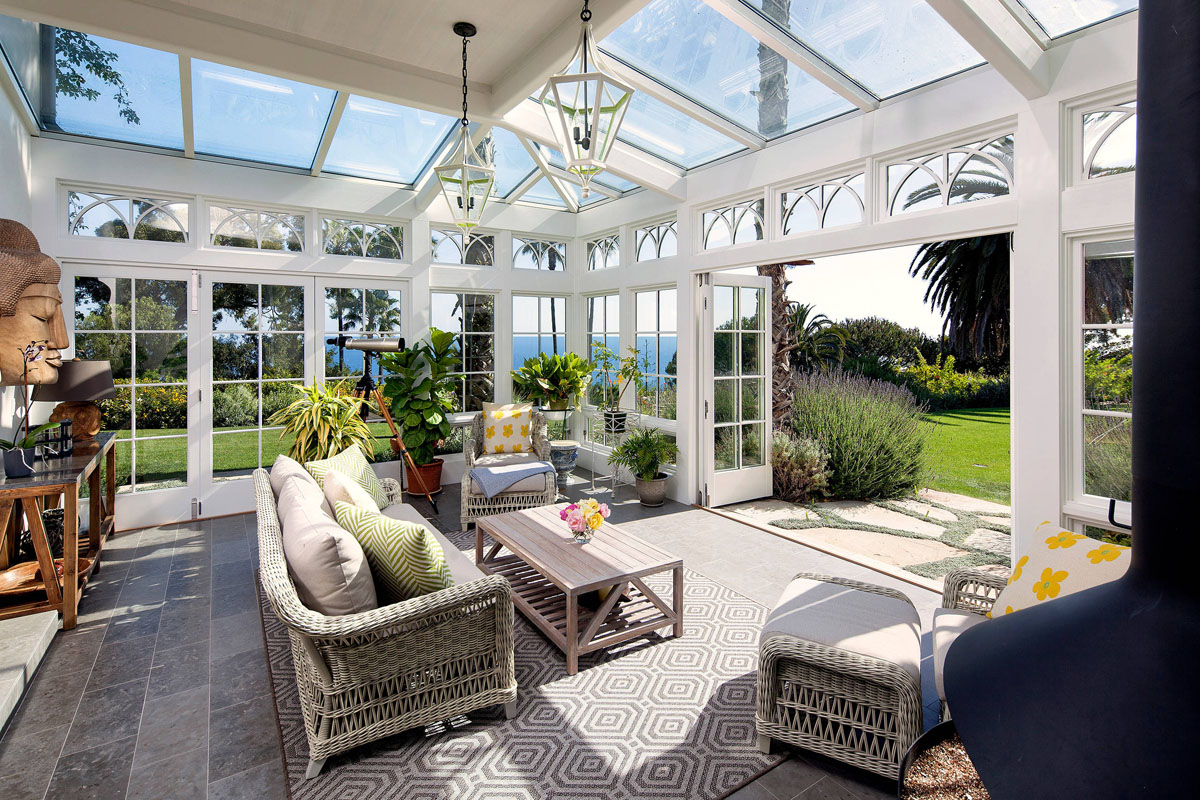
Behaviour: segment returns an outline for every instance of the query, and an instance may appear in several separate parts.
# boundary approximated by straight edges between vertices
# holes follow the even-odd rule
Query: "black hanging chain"
[[[462,38],[462,126],[466,128],[469,124],[467,118],[467,46],[468,38],[464,35]]]
[[[584,0],[583,9],[581,13],[580,17],[583,22],[587,22],[591,20],[592,14],[588,6],[588,0]]]

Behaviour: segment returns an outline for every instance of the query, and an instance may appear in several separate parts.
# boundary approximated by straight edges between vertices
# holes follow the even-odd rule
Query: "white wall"
[[[32,212],[32,181],[31,138],[18,113],[15,98],[9,93],[13,90],[8,82],[0,80],[10,91],[0,91],[0,218],[12,219],[27,225],[31,224]],[[15,420],[15,413],[20,404],[17,398],[18,390],[14,387],[4,387],[0,392],[0,438],[11,438],[11,426]]]

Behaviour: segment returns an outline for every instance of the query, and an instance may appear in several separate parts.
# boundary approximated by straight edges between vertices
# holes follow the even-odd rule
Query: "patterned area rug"
[[[567,676],[564,655],[516,613],[517,717],[510,721],[489,708],[435,731],[412,731],[328,760],[323,774],[310,782],[303,779],[308,757],[287,633],[260,592],[264,627],[290,790],[294,800],[379,798],[404,796],[405,800],[563,798],[575,800],[621,800],[625,798],[676,798],[694,800],[722,798],[783,760],[781,756],[765,756],[755,748],[754,707],[757,636],[767,609],[690,570],[685,575],[685,636],[681,639],[653,636],[581,658],[579,674]],[[651,581],[654,590],[670,594],[669,584]]]

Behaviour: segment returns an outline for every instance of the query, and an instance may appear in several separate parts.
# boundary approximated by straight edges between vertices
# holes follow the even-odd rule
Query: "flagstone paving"
[[[876,527],[900,530],[931,538],[939,538],[947,532],[945,527],[866,501],[835,501],[815,504],[818,511],[830,511],[853,524],[863,524]]]

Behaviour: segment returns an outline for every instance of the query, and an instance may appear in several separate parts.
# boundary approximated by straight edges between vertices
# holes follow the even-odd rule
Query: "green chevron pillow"
[[[345,502],[337,502],[334,507],[338,523],[358,540],[366,554],[377,589],[390,602],[409,599],[450,587],[454,582],[442,548],[435,537],[425,526],[386,517],[381,514],[367,511]]]
[[[389,503],[381,482],[370,466],[361,448],[356,445],[352,445],[337,455],[327,459],[309,462],[304,465],[306,469],[324,490],[324,476],[331,470],[337,470],[353,480],[369,493],[380,509],[387,507]]]

